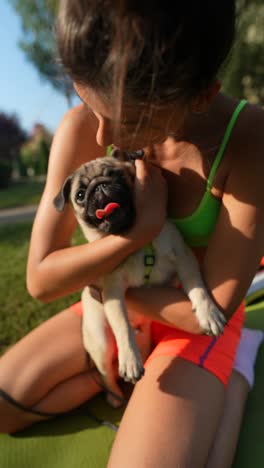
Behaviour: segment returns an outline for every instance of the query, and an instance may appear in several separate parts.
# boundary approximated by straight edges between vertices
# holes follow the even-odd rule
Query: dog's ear
[[[64,210],[65,204],[69,202],[70,193],[71,189],[72,179],[72,175],[68,177],[67,178],[64,183],[62,188],[55,198],[54,197],[53,203],[57,211],[61,212]]]
[[[143,159],[144,157],[144,152],[143,150],[139,150],[131,152],[123,151],[119,149],[115,149],[111,152],[111,156],[115,158],[120,161],[127,162],[135,162],[136,159]]]

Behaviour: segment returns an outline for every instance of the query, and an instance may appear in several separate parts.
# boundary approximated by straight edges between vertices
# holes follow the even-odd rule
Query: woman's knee
[[[130,468],[139,466],[145,458],[152,468],[162,466],[170,467],[181,466],[190,467],[194,466],[198,468],[204,466],[215,435],[224,404],[224,386],[215,376],[189,362],[167,356],[162,356],[152,361],[147,369],[142,381],[137,384],[120,426],[108,466],[117,468],[123,466]],[[203,423],[203,431],[200,430]],[[129,465],[126,460],[130,460]]]
[[[0,388],[12,398],[8,401],[0,395],[0,432],[13,432],[27,426],[42,418],[27,411],[34,407],[51,390],[62,382],[75,375],[85,371],[88,367],[87,358],[82,346],[80,327],[80,317],[67,309],[42,324],[27,335],[9,349],[0,359]],[[19,403],[24,410],[19,408],[12,404],[11,399]]]
[[[2,390],[6,394],[23,405],[30,406],[38,400],[38,395],[34,395],[34,388],[41,385],[41,361],[36,352],[31,355],[28,355],[27,351],[18,343],[0,359],[0,396],[3,401],[3,395],[1,395]]]
[[[67,309],[56,316],[40,325],[12,347],[7,353],[0,358],[0,386],[25,405],[32,406],[38,401],[51,389],[59,383],[74,375],[87,370],[88,366],[87,357],[82,345],[80,327],[80,317]]]

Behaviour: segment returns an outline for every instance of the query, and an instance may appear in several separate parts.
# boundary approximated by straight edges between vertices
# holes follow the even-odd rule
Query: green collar
[[[152,244],[150,243],[144,247],[144,263],[145,269],[144,280],[144,284],[149,284],[150,277],[153,267],[155,264],[155,252]]]

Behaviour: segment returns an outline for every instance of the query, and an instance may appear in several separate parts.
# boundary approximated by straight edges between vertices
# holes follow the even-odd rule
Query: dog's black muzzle
[[[135,218],[135,211],[134,206],[133,193],[125,181],[118,179],[116,181],[108,177],[98,177],[97,181],[92,181],[88,189],[86,197],[84,221],[93,226],[108,234],[116,234],[128,229],[133,225]],[[97,210],[104,209],[108,204],[113,202],[116,203],[120,206],[109,214],[105,215],[103,219],[99,219],[96,214]]]

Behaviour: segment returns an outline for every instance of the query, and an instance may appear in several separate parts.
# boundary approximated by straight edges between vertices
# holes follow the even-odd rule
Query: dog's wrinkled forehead
[[[119,161],[112,157],[108,156],[107,158],[99,158],[84,164],[83,165],[78,172],[78,176],[77,178],[79,186],[87,187],[91,184],[95,184],[102,181],[106,180],[110,181],[113,177],[117,178],[122,177],[130,186],[135,173],[135,168],[133,163],[125,161]],[[77,182],[74,176],[73,186]]]

